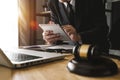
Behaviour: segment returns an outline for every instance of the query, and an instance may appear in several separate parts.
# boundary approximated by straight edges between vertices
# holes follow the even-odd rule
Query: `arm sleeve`
[[[89,15],[90,21],[91,22],[90,25],[86,25],[92,27],[86,31],[81,32],[79,33],[82,39],[82,42],[85,43],[98,43],[103,42],[108,38],[109,32],[109,27],[108,27],[106,19],[104,6],[102,0],[90,0],[93,2],[90,2],[94,5],[90,8],[88,9],[92,10],[90,12],[90,17]]]

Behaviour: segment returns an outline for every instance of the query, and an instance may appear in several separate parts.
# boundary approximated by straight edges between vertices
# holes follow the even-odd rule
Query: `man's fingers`
[[[46,31],[45,31],[41,34],[44,36],[50,35],[54,34],[52,30],[48,30]]]

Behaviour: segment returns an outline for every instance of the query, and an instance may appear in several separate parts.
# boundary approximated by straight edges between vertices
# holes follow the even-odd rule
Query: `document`
[[[68,36],[66,32],[65,32],[61,26],[58,25],[60,24],[39,24],[39,26],[43,31],[50,30],[51,30],[55,33],[61,34],[59,35],[61,36],[63,41],[71,41],[70,37]]]

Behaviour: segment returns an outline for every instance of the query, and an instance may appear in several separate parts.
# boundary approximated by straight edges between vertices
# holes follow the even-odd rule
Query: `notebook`
[[[15,48],[7,50],[5,49],[0,49],[0,65],[1,65],[11,68],[21,68],[30,66],[42,63],[44,63],[56,60],[64,59],[65,56],[62,54],[52,53],[52,54],[48,52],[37,51],[24,49],[13,49]]]

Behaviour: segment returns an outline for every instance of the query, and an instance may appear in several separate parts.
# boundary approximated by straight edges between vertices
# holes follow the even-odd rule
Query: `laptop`
[[[48,52],[37,51],[24,49],[17,49],[19,48],[15,49],[14,48],[12,49],[7,50],[5,49],[0,49],[0,65],[1,65],[11,68],[21,68],[30,66],[42,63],[44,63],[57,60],[64,59],[65,55],[61,54],[53,53],[52,54]]]

